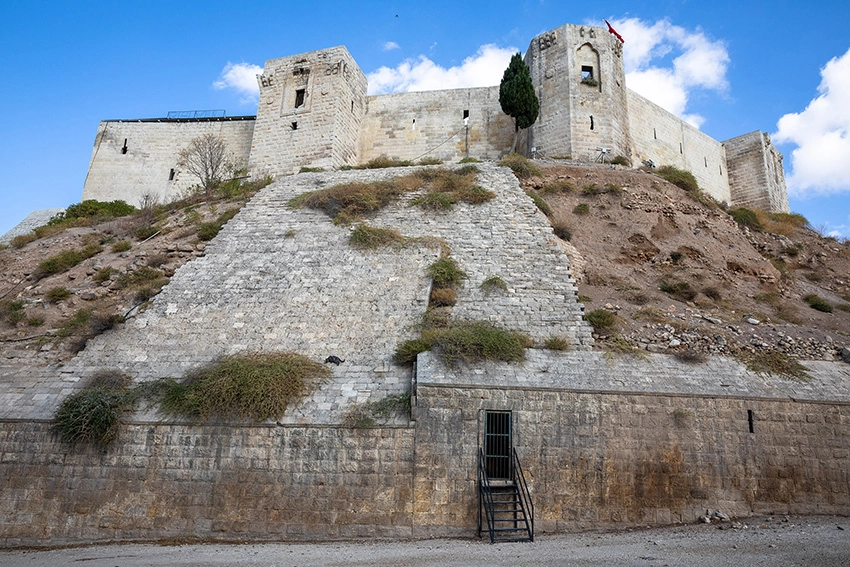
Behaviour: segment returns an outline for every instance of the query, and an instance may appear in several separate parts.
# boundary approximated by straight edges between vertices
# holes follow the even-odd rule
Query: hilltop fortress
[[[661,525],[695,521],[709,509],[729,515],[807,513],[846,515],[850,509],[850,371],[844,361],[806,360],[806,381],[757,374],[735,358],[717,355],[698,363],[655,352],[635,357],[593,350],[594,339],[563,242],[508,168],[476,163],[476,182],[494,198],[435,211],[412,206],[423,193],[408,193],[369,216],[369,226],[396,231],[408,239],[403,247],[360,248],[351,244],[351,227],[335,223],[324,211],[291,206],[294,198],[342,184],[385,183],[418,169],[395,168],[289,174],[304,166],[338,167],[383,155],[498,158],[512,143],[512,121],[499,110],[495,88],[365,97],[365,78],[342,47],[267,62],[257,117],[102,122],[84,197],[131,200],[147,193],[173,198],[193,181],[180,171],[175,156],[191,139],[206,132],[218,132],[251,170],[280,176],[253,196],[203,249],[179,247],[173,224],[146,240],[149,249],[198,256],[180,266],[146,308],[87,342],[84,349],[62,365],[32,364],[51,342],[0,363],[0,548],[159,539],[248,541],[471,536],[479,532],[509,539],[592,527]],[[611,154],[689,167],[714,195],[745,203],[740,184],[778,206],[785,203],[779,156],[761,132],[720,144],[625,89],[618,43],[599,28],[565,26],[534,39],[528,55],[542,101],[541,121],[523,135],[524,147],[591,161],[598,147],[611,147]],[[107,447],[62,442],[51,422],[57,406],[103,371],[128,376],[135,385],[165,377],[179,378],[228,354],[294,352],[318,362],[339,357],[328,378],[281,416],[261,423],[222,418],[199,423],[142,405],[123,414],[117,438]],[[429,269],[447,253],[466,274],[449,311],[452,322],[482,322],[524,333],[529,341],[521,362],[481,360],[447,362],[437,346],[404,365],[393,356],[398,346],[420,336],[434,285]],[[639,237],[670,212],[679,216],[683,233],[701,228],[692,202],[665,198],[664,205],[645,203]],[[370,423],[351,422],[352,415],[395,400],[402,405]],[[656,192],[654,177],[637,172],[612,172],[640,179],[629,191]],[[94,277],[99,256],[77,265],[76,281]],[[728,321],[699,316],[707,332],[720,337]],[[147,267],[148,254],[133,246],[122,261]],[[711,239],[732,260],[744,263],[737,247]]]
[[[82,199],[123,200],[135,205],[144,194],[166,201],[177,198],[198,181],[180,167],[179,153],[193,138],[210,132],[226,140],[233,163],[256,174],[289,175],[306,166],[331,169],[363,163],[381,156],[403,160],[433,157],[449,162],[466,157],[498,160],[510,150],[514,134],[513,120],[500,110],[498,86],[367,96],[367,79],[345,47],[340,46],[266,61],[263,74],[258,76],[260,92],[257,116],[230,117],[179,117],[133,120],[105,120],[99,125]],[[620,41],[603,28],[567,24],[532,39],[525,56],[541,105],[538,121],[522,133],[519,150],[529,156],[559,157],[591,162],[599,159],[605,147],[607,160],[621,155],[637,166],[646,160],[691,171],[704,191],[719,201],[775,212],[789,211],[781,156],[766,134],[758,131],[719,142],[627,88]]]

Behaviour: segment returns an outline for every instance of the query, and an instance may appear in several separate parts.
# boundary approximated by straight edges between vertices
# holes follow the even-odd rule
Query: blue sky
[[[533,36],[566,23],[602,24],[608,18],[624,37],[629,87],[657,101],[721,140],[758,129],[770,133],[784,155],[793,211],[804,214],[813,225],[842,238],[850,234],[850,2],[831,0],[814,4],[803,1],[664,1],[555,2],[550,0],[458,2],[304,1],[239,2],[85,1],[2,0],[0,9],[4,30],[0,37],[0,102],[5,114],[0,125],[0,170],[3,174],[0,235],[15,225],[31,211],[79,203],[98,123],[102,119],[163,117],[171,110],[224,109],[231,116],[256,113],[252,70],[264,60],[344,44],[370,79],[370,91],[392,91],[480,84],[499,84],[506,53],[525,50]]]

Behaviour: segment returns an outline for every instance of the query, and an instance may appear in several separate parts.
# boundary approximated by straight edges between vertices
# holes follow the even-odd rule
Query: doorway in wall
[[[490,479],[512,479],[511,465],[512,439],[512,413],[508,411],[485,411],[484,422],[484,455],[487,474]]]

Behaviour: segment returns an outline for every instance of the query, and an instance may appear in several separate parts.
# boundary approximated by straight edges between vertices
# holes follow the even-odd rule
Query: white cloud
[[[791,152],[791,175],[786,178],[789,194],[800,197],[810,194],[832,194],[850,191],[850,50],[843,55],[832,59],[821,70],[822,79],[818,89],[819,95],[811,101],[803,112],[786,114],[777,123],[778,130],[773,136],[774,142],[794,144],[798,147]]]
[[[384,51],[389,51],[393,50],[398,49],[400,48],[399,44],[393,41],[389,41],[385,43],[384,43],[383,47],[382,47]]]
[[[491,44],[480,47],[475,55],[467,58],[458,66],[446,68],[438,65],[422,54],[416,59],[407,59],[394,68],[382,67],[367,75],[370,94],[393,93],[487,86],[498,85],[512,55],[519,51],[514,47],[501,48]]]
[[[213,83],[213,87],[218,90],[229,89],[235,90],[240,96],[240,103],[245,104],[257,104],[259,96],[259,86],[255,75],[262,74],[263,68],[254,64],[244,63],[235,64],[228,62],[223,69],[218,80]]]
[[[697,127],[702,125],[704,118],[696,114],[687,113],[687,107],[690,96],[695,89],[704,89],[724,92],[728,87],[726,74],[729,57],[724,44],[719,41],[712,41],[699,31],[690,31],[664,20],[650,24],[636,18],[612,21],[612,26],[625,38],[624,57],[627,87]]]

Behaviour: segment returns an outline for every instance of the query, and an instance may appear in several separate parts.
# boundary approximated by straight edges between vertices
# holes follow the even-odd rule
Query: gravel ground
[[[167,546],[147,544],[110,545],[40,551],[28,550],[0,551],[0,567],[54,567],[74,565],[93,567],[201,566],[326,567],[408,566],[413,567],[452,566],[639,566],[643,567],[666,566],[711,567],[774,566],[837,567],[850,566],[850,517],[802,517],[748,518],[736,529],[728,523],[720,525],[694,525],[613,532],[586,532],[574,534],[540,535],[535,543],[506,543],[490,545],[484,540],[443,539],[399,542],[272,543],[232,545],[216,544]]]

